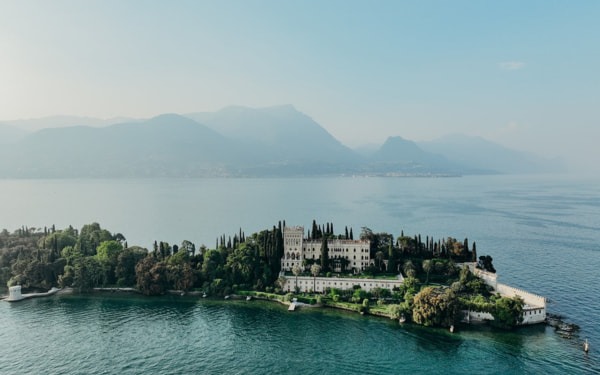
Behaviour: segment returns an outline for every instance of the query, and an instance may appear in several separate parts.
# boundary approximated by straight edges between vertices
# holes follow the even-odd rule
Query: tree
[[[148,256],[136,264],[136,279],[139,290],[146,295],[159,295],[164,293],[168,284],[167,277],[167,268],[165,263],[157,261],[154,257]]]
[[[102,242],[112,240],[114,239],[110,232],[100,227],[100,224],[96,223],[93,223],[82,226],[79,237],[77,241],[76,248],[81,251],[82,255],[95,255],[97,246],[99,246]]]
[[[102,275],[101,265],[95,257],[90,256],[84,257],[76,258],[71,270],[72,274],[72,285],[82,291],[87,291],[98,285]],[[67,271],[67,267],[65,265],[65,271]]]
[[[186,251],[192,256],[194,256],[196,251],[195,245],[190,241],[186,240],[184,240],[179,248]]]
[[[375,259],[377,260],[378,266],[379,271],[383,270],[382,269],[381,265],[384,258],[384,253],[381,251],[377,251],[375,255]]]
[[[518,296],[516,296],[511,298],[503,297],[496,299],[495,304],[492,310],[492,314],[494,318],[491,325],[505,329],[512,329],[523,321],[523,313],[524,301]]]
[[[373,238],[374,234],[372,230],[370,228],[366,227],[361,227],[361,231],[360,238],[362,240],[370,240]]]
[[[320,265],[315,263],[315,264],[312,265],[310,269],[311,273],[313,276],[313,292],[316,292],[316,278],[319,274],[321,270],[321,266]]]
[[[135,246],[133,247],[127,248],[120,252],[117,258],[117,261],[115,269],[115,276],[117,281],[117,285],[122,286],[134,286],[136,282],[135,268],[137,263],[148,255],[147,250],[140,247]]]
[[[77,240],[75,236],[71,234],[71,232],[65,230],[63,231],[58,231],[49,234],[45,236],[38,241],[38,246],[41,248],[50,248],[58,254],[62,251],[62,249],[68,246],[75,246]]]
[[[427,326],[443,326],[447,327],[453,325],[460,315],[460,308],[458,299],[454,293],[450,288],[444,288],[425,287],[414,298],[414,302],[412,318],[415,323]]]
[[[424,283],[428,284],[429,276],[431,270],[433,266],[432,260],[428,259],[422,262],[422,267],[423,269],[426,273],[426,282]]]
[[[296,264],[294,264],[294,265],[292,268],[292,272],[295,276],[295,289],[298,290],[298,286],[297,281],[298,276],[301,274],[302,270],[300,266]]]
[[[321,255],[320,259],[321,267],[323,272],[328,272],[329,270],[329,263],[328,246],[327,237],[323,236],[321,248]]]
[[[96,257],[101,267],[102,271],[102,285],[112,284],[116,281],[115,278],[115,270],[117,263],[117,259],[119,254],[123,249],[121,243],[115,240],[111,240],[102,242],[97,248],[97,252]]]
[[[391,236],[388,247],[388,263],[387,272],[389,273],[394,272],[395,274],[396,270],[396,266],[394,250],[393,243],[393,237]]]
[[[192,287],[194,283],[194,273],[188,261],[181,263],[167,263],[167,279],[171,285],[175,290],[186,291]]]
[[[479,268],[485,269],[484,270],[492,273],[496,273],[496,271],[492,263],[493,259],[491,256],[487,255],[488,256],[480,256],[477,266]]]
[[[416,270],[414,265],[411,260],[406,260],[403,266],[403,270],[406,277],[413,278],[416,276]]]

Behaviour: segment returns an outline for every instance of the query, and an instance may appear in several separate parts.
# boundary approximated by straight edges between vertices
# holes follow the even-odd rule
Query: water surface
[[[474,176],[459,178],[347,178],[257,179],[75,180],[0,180],[0,228],[16,229],[22,225],[41,227],[48,225],[80,227],[95,220],[111,231],[121,231],[130,243],[150,247],[155,239],[177,244],[186,239],[213,247],[217,235],[235,233],[242,227],[247,234],[272,226],[282,218],[289,224],[309,226],[313,220],[333,222],[338,233],[348,224],[357,236],[362,225],[379,232],[448,236],[476,241],[478,253],[492,255],[501,281],[548,297],[550,312],[562,314],[582,327],[578,340],[564,340],[547,327],[530,327],[514,333],[501,333],[479,328],[451,336],[444,331],[400,327],[391,321],[323,311],[288,314],[277,305],[213,302],[187,300],[92,297],[59,297],[16,304],[0,303],[0,344],[3,348],[2,365],[13,373],[236,373],[397,373],[412,370],[451,373],[574,373],[599,372],[597,350],[600,346],[600,299],[595,288],[600,261],[600,184],[597,179],[584,179],[567,176]],[[580,347],[582,339],[589,338],[592,350],[586,357]]]

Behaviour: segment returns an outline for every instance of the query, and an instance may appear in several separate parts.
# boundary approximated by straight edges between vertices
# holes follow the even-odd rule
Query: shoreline
[[[275,302],[285,306],[289,306],[295,304],[296,308],[311,309],[327,308],[367,316],[397,320],[390,315],[380,311],[363,311],[338,304],[318,303],[312,304],[296,301],[285,301],[282,299],[269,297],[269,295],[256,295],[264,292],[246,291],[242,294],[233,294],[219,298],[211,297],[207,297],[211,300],[219,300],[223,299],[242,300],[249,296],[253,299],[269,302]],[[130,287],[102,287],[94,288],[89,291],[78,292],[72,287],[58,288],[54,287],[47,292],[43,293],[33,293],[23,294],[21,299],[10,300],[8,295],[0,296],[0,301],[13,302],[19,302],[27,299],[77,294],[83,295],[108,294],[106,293],[122,295],[133,294],[151,298],[154,296],[146,296],[137,289]],[[201,297],[199,300],[203,299],[204,292],[196,291],[167,290],[162,296]],[[466,324],[463,322],[456,322],[455,327],[468,327],[472,324]],[[542,322],[546,326],[556,327],[548,321]],[[487,325],[483,322],[479,322],[475,325]],[[448,329],[445,327],[433,327],[440,329]],[[407,322],[409,325],[416,325],[411,322]],[[400,325],[407,324],[402,321]]]

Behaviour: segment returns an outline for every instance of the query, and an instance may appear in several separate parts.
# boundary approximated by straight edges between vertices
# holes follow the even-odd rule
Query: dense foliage
[[[85,225],[79,230],[69,227],[64,229],[23,227],[10,234],[7,230],[0,231],[0,283],[7,285],[21,284],[25,289],[46,290],[53,286],[71,286],[82,291],[109,286],[134,287],[146,295],[160,295],[169,290],[200,290],[209,294],[225,295],[234,291],[249,290],[264,292],[268,295],[281,292],[285,280],[278,278],[283,252],[283,222],[269,230],[264,230],[247,237],[241,230],[232,237],[220,236],[214,249],[198,248],[188,240],[176,245],[155,241],[151,250],[129,245],[122,234],[109,232],[97,223]],[[495,273],[490,256],[477,257],[475,242],[469,250],[468,240],[458,241],[450,237],[436,241],[427,236],[423,242],[420,235],[410,237],[403,234],[396,239],[389,233],[375,233],[368,228],[362,228],[360,238],[370,241],[372,262],[365,274],[370,277],[391,276],[401,272],[406,279],[401,287],[391,291],[379,288],[366,292],[357,286],[352,290],[329,289],[325,296],[297,296],[312,302],[318,300],[323,303],[340,304],[347,308],[363,312],[382,313],[389,316],[402,317],[427,326],[448,326],[460,321],[460,311],[468,309],[493,313],[494,324],[505,329],[520,323],[523,301],[491,295],[486,284],[464,267],[460,269],[455,262],[479,260],[478,266]],[[353,232],[346,227],[344,234],[335,236],[331,223],[319,227],[314,221],[308,238],[322,240],[321,258],[292,269],[293,276],[306,275],[315,278],[321,274],[330,275],[335,265],[328,255],[327,238],[353,239]]]
[[[48,289],[53,286],[71,286],[81,290],[107,286],[136,287],[143,293],[149,295],[161,294],[170,289],[186,291],[194,288],[217,294],[229,293],[234,287],[260,290],[272,289],[280,270],[280,260],[283,253],[283,243],[281,225],[255,234],[247,238],[242,231],[226,241],[225,235],[217,241],[217,248],[209,250],[202,246],[197,253],[195,245],[188,241],[172,246],[165,242],[155,242],[152,251],[136,246],[128,246],[125,237],[119,233],[113,234],[96,223],[83,226],[79,231],[71,227],[61,230],[52,227],[41,229],[23,227],[12,233],[5,230],[0,233],[0,283],[7,285],[21,284],[25,289]]]

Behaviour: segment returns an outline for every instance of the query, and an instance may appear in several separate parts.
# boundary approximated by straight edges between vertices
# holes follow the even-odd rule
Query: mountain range
[[[369,152],[358,152],[344,145],[310,117],[298,111],[290,105],[256,109],[234,106],[215,112],[203,112],[183,114],[165,114],[145,120],[123,118],[107,120],[77,117],[61,116],[40,119],[0,122],[0,178],[134,177],[205,177],[351,175],[453,175],[491,173],[525,173],[557,171],[562,168],[561,163],[510,149],[483,139],[456,135],[429,142],[418,143],[398,137],[390,137],[378,148]]]

